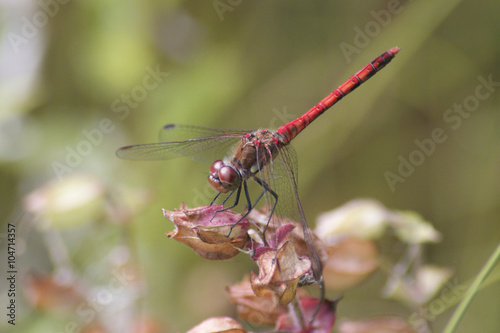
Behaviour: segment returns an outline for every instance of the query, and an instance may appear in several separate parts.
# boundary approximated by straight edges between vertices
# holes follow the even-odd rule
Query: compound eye
[[[215,173],[219,172],[220,168],[224,166],[224,162],[221,160],[217,160],[211,165],[210,169],[210,173],[214,174]]]
[[[238,174],[235,169],[229,166],[225,165],[219,169],[219,178],[221,182],[229,184],[234,184],[239,175]]]

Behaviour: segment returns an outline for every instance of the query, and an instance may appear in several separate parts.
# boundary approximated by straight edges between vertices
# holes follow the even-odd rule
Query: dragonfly
[[[312,108],[299,117],[275,130],[262,129],[252,130],[221,129],[197,126],[169,124],[160,129],[160,142],[125,146],[116,151],[119,158],[130,160],[165,160],[180,157],[186,157],[199,161],[212,161],[207,181],[217,192],[212,204],[223,194],[227,194],[223,204],[235,193],[234,202],[222,210],[231,209],[238,206],[242,190],[245,194],[247,207],[242,219],[255,209],[262,198],[270,205],[269,219],[262,233],[264,243],[266,240],[265,231],[271,221],[279,222],[280,218],[285,216],[300,222],[311,263],[313,276],[318,283],[322,282],[321,263],[298,194],[298,184],[297,155],[290,143],[296,136],[323,113],[382,69],[393,59],[400,49],[396,47],[383,53],[352,76]],[[260,193],[252,203],[247,183],[251,179],[262,189]]]

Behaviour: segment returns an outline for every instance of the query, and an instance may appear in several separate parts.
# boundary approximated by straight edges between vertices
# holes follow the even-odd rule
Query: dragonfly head
[[[225,193],[236,190],[240,186],[241,182],[241,177],[237,170],[231,166],[226,164],[221,160],[217,160],[211,165],[210,170],[210,174],[208,180],[211,186],[216,190],[221,193]]]

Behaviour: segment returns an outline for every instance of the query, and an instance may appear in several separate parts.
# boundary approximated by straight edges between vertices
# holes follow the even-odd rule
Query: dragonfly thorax
[[[230,165],[226,164],[221,160],[217,160],[210,166],[210,173],[208,179],[210,185],[216,190],[221,193],[227,193],[235,190],[241,185],[242,177],[236,169]]]
[[[249,178],[249,174],[255,174],[272,161],[278,154],[281,143],[276,134],[267,130],[259,130],[245,136],[235,150],[230,162],[240,173],[245,179]]]

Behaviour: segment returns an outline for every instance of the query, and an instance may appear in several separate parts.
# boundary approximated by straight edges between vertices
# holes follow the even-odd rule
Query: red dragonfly
[[[229,193],[222,203],[224,204],[232,194],[236,194],[234,203],[223,210],[230,209],[238,205],[242,188],[245,194],[248,207],[244,217],[257,206],[263,196],[270,205],[269,220],[263,231],[264,243],[266,229],[271,221],[278,223],[280,218],[287,216],[301,223],[312,265],[313,276],[318,283],[322,284],[321,265],[299,198],[297,187],[297,172],[296,153],[289,143],[307,126],[324,112],[383,68],[393,59],[400,49],[396,47],[385,52],[363,68],[303,115],[274,131],[264,129],[250,130],[219,129],[197,126],[167,124],[160,132],[160,142],[122,147],[117,152],[118,157],[131,160],[164,160],[183,156],[200,161],[212,161],[217,158],[211,165],[208,180],[210,184],[218,193],[211,204],[222,194]],[[247,180],[254,180],[263,190],[252,204],[247,184]]]

